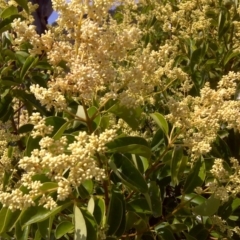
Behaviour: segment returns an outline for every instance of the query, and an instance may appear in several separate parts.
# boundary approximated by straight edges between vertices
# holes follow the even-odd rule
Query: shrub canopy
[[[133,240],[216,239],[240,239],[240,197],[240,154],[239,150],[240,142],[240,84],[240,5],[238,0],[161,0],[141,0],[137,2],[132,0],[61,1],[52,0],[53,8],[60,14],[56,24],[40,35],[36,31],[32,14],[38,7],[25,0],[2,1],[0,5],[0,30],[1,34],[0,49],[0,205],[0,236],[5,239],[47,239],[106,240],[123,239]]]

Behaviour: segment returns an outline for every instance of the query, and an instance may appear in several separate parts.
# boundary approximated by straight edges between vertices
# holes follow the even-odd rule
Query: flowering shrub
[[[31,14],[38,7],[25,0],[3,1],[0,5],[0,30],[1,34],[0,51],[0,205],[0,236],[4,239],[64,239],[87,240],[141,239],[146,240],[171,239],[240,239],[240,165],[239,138],[240,124],[240,71],[240,5],[239,1],[187,0],[167,0],[163,1],[149,0],[126,0],[66,1],[52,0],[53,7],[59,14],[56,26],[50,26],[44,34],[38,35]],[[117,5],[114,11],[108,10]]]

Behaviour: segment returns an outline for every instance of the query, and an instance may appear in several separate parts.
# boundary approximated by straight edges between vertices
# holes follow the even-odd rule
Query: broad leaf
[[[165,134],[167,136],[168,136],[169,130],[168,124],[165,118],[162,114],[155,112],[157,113],[150,114],[150,115],[157,124],[162,130]]]
[[[87,229],[86,225],[85,220],[81,211],[75,204],[74,207],[74,223],[75,227],[74,234],[74,240],[87,240]]]
[[[68,221],[64,221],[60,222],[57,226],[55,231],[55,235],[56,239],[61,239],[61,237],[62,237],[66,234],[73,231],[74,227],[73,223]]]
[[[128,158],[123,155],[117,154],[113,155],[113,160],[108,161],[111,168],[114,172],[121,180],[121,181],[132,189],[138,191],[142,193],[147,193],[148,189],[147,184],[143,176],[135,166]]]
[[[107,233],[107,235],[111,235],[110,236],[115,234],[119,228],[123,219],[123,215],[125,215],[124,208],[124,201],[122,200],[121,193],[118,192],[114,190],[111,192],[111,196],[108,210],[107,217],[107,224],[109,227]]]
[[[184,187],[184,193],[192,193],[196,187],[201,186],[203,183],[205,179],[206,175],[205,164],[203,159],[201,157],[195,164],[192,170],[189,174],[186,180]]]
[[[202,204],[193,208],[194,213],[201,216],[211,216],[215,214],[217,212],[220,205],[220,200],[213,197],[215,196],[212,195]]]

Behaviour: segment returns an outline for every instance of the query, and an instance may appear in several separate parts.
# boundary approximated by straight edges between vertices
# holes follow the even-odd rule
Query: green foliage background
[[[107,179],[102,181],[91,179],[85,181],[64,201],[57,201],[58,206],[50,210],[36,204],[26,209],[12,211],[6,206],[1,205],[0,216],[0,236],[4,239],[60,239],[91,240],[138,239],[149,240],[164,239],[168,240],[181,239],[229,239],[227,231],[221,231],[221,227],[210,220],[213,215],[220,216],[229,230],[240,225],[240,199],[237,194],[224,203],[206,190],[213,177],[210,171],[215,158],[222,158],[229,169],[231,156],[240,159],[239,147],[240,139],[238,130],[224,128],[219,132],[210,152],[201,156],[191,164],[191,156],[186,148],[169,135],[173,133],[173,127],[166,117],[169,111],[165,105],[163,95],[175,94],[167,90],[160,94],[156,86],[154,95],[156,105],[147,104],[132,110],[123,106],[116,100],[110,100],[103,106],[99,106],[97,99],[93,99],[92,104],[78,103],[69,98],[68,112],[57,112],[53,109],[47,111],[29,90],[30,86],[36,83],[46,88],[49,80],[49,72],[53,71],[44,54],[40,56],[31,56],[27,50],[32,47],[27,41],[20,50],[14,51],[11,37],[7,31],[11,32],[11,23],[20,16],[16,7],[11,6],[1,11],[0,33],[2,33],[0,51],[0,118],[3,123],[11,123],[9,131],[14,134],[23,136],[18,140],[8,142],[8,155],[16,172],[6,170],[1,180],[2,191],[9,191],[18,181],[15,174],[21,179],[22,170],[18,166],[19,159],[12,154],[16,148],[25,156],[31,156],[32,150],[39,148],[39,138],[34,139],[29,135],[34,126],[30,123],[19,127],[18,122],[23,107],[30,115],[36,111],[46,118],[46,124],[54,126],[54,131],[51,136],[56,140],[65,135],[71,143],[76,132],[84,131],[98,134],[110,126],[110,118],[123,119],[132,129],[149,130],[152,139],[148,141],[141,136],[129,136],[118,130],[118,137],[107,145],[107,152],[100,157],[102,166],[107,171]],[[221,77],[230,71],[239,72],[240,54],[235,51],[233,44],[233,21],[240,21],[237,13],[238,1],[223,2],[219,0],[221,8],[216,12],[210,10],[205,18],[210,18],[212,31],[218,33],[199,39],[179,39],[182,49],[181,54],[174,59],[174,64],[190,76],[194,84],[188,94],[194,97],[199,95],[202,88],[207,81],[214,90]],[[150,43],[153,49],[158,49],[171,35],[162,30],[162,21],[152,16],[142,23],[142,28],[149,28],[153,30],[144,35],[142,41],[146,46]],[[38,174],[32,178],[42,182],[41,192],[56,197],[57,183],[52,181],[43,174]],[[140,7],[136,10],[136,14],[148,14],[154,6]],[[122,12],[120,6],[112,16],[118,21],[122,22]],[[19,102],[19,109],[14,112],[13,105],[13,98]],[[26,1],[18,0],[19,5],[28,11]],[[170,0],[165,2],[177,8],[177,1]],[[196,187],[202,187],[204,194],[199,194],[194,191]],[[24,186],[18,187],[25,195],[29,192]],[[233,232],[231,239],[240,239],[239,235]],[[230,19],[230,10],[236,12]],[[156,132],[152,131],[153,126],[158,127]],[[174,90],[178,91],[177,83]]]

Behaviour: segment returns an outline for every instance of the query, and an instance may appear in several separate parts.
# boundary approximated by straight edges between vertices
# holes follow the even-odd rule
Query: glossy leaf
[[[64,221],[60,222],[57,226],[55,231],[55,235],[56,239],[61,239],[61,237],[62,237],[66,234],[73,231],[74,227],[74,224],[73,226],[72,222],[67,221]]]
[[[126,106],[121,105],[118,103],[117,103],[112,106],[112,107],[108,109],[108,111],[123,119],[133,130],[135,130],[137,129],[139,125],[139,121],[142,111],[140,107],[136,108],[137,109],[130,108],[124,107]]]
[[[22,125],[18,130],[18,133],[21,134],[25,133],[30,132],[33,130],[34,126],[33,124],[24,124],[26,125]]]
[[[103,224],[105,213],[105,202],[103,198],[95,198],[95,205],[93,215],[96,220],[97,224],[99,225]]]
[[[70,122],[65,122],[57,131],[54,135],[53,138],[55,141],[60,139],[62,136],[64,132],[68,127],[70,124]]]
[[[179,182],[178,178],[179,172],[179,170],[183,156],[183,151],[182,147],[175,147],[173,153],[171,161],[171,176],[173,185],[177,185]]]
[[[121,180],[121,181],[132,189],[138,191],[142,193],[147,193],[148,189],[147,184],[145,180],[142,175],[130,160],[123,155],[117,154],[113,155],[113,160],[108,161],[111,168],[114,172]]]
[[[86,180],[79,186],[78,191],[78,192],[82,199],[84,199],[88,198],[93,191],[93,184],[92,180]]]
[[[146,199],[141,198],[140,200],[140,198],[129,202],[128,204],[127,202],[126,208],[129,212],[130,211],[142,214],[152,214],[152,212],[147,201],[146,200]]]
[[[107,146],[109,150],[109,152],[128,153],[139,155],[148,158],[150,158],[151,154],[151,149],[149,148],[147,143],[145,139],[138,137],[123,137],[115,139],[113,142],[108,143]]]
[[[111,235],[110,236],[115,234],[119,228],[123,219],[123,215],[125,215],[124,208],[124,203],[122,200],[121,194],[118,192],[114,190],[111,193],[110,203],[109,204],[107,216],[107,224],[109,227],[107,233],[107,235]]]
[[[43,221],[52,216],[53,216],[62,211],[71,205],[71,202],[67,202],[67,203],[60,205],[56,207],[51,210],[45,208],[41,206],[31,207],[24,211],[20,218],[21,224],[23,227],[31,224]]]
[[[42,239],[50,239],[50,231],[51,231],[49,227],[49,225],[50,219],[46,219],[46,220],[39,222],[38,223],[38,229],[40,233],[40,234],[42,237]]]
[[[95,125],[96,126],[93,126],[95,130],[99,125],[101,120],[101,117],[99,113],[98,114],[98,109],[95,107],[93,106],[91,107],[87,110],[88,114],[88,117],[93,119],[92,120]],[[93,118],[93,117],[94,116],[96,117]]]
[[[38,137],[34,138],[31,136],[29,136],[27,142],[25,153],[25,155],[29,157],[31,156],[31,152],[35,149],[39,149],[40,147],[39,142],[41,139],[41,137]]]
[[[28,13],[29,13],[29,8],[28,7],[27,0],[15,0],[19,5],[20,6]]]
[[[85,220],[81,211],[75,204],[74,207],[74,223],[75,227],[74,234],[74,240],[87,240],[87,229],[86,225]]]
[[[19,14],[16,14],[12,15],[7,18],[3,19],[0,23],[0,33],[1,33],[9,29],[10,29],[10,25],[13,21],[13,20],[18,18],[22,18],[23,17]]]
[[[85,208],[81,208],[82,213],[85,220],[86,225],[87,229],[87,240],[97,240],[97,224],[92,214],[89,213]]]
[[[30,228],[30,226],[21,227],[20,223],[18,222],[20,221],[18,221],[15,228],[15,232],[16,240],[24,240],[28,239]]]
[[[58,184],[59,183],[53,182],[45,182],[45,184],[44,182],[40,188],[41,191],[45,193],[47,192],[49,193],[53,191],[57,190]]]
[[[199,159],[195,164],[192,170],[189,174],[186,180],[184,187],[184,193],[189,193],[193,192],[195,188],[202,185],[204,181],[206,176],[206,172],[204,160],[203,159]]]
[[[0,234],[7,232],[8,230],[12,228],[13,224],[14,225],[18,218],[21,212],[20,210],[15,210],[17,211],[12,212],[9,208],[3,207],[0,212],[0,217],[1,221],[0,222]]]
[[[95,202],[93,197],[91,197],[88,202],[87,209],[89,213],[93,214],[95,206]]]
[[[194,213],[201,216],[211,216],[215,214],[217,212],[220,205],[220,200],[213,197],[215,196],[212,195],[202,204],[193,208]]]
[[[169,130],[168,124],[166,120],[162,114],[155,112],[157,113],[150,114],[150,115],[159,127],[162,129],[166,136],[168,136]]]
[[[159,225],[155,227],[156,232],[157,230],[157,234],[160,238],[160,239],[164,240],[168,239],[166,240],[176,240],[173,233],[172,228],[171,230],[170,226],[166,225]]]
[[[20,78],[23,79],[24,79],[30,69],[35,65],[38,60],[39,59],[30,55],[26,60],[27,61],[25,61],[20,73]]]
[[[54,127],[53,130],[52,135],[54,136],[59,130],[66,122],[66,120],[60,117],[52,116],[50,117],[45,118],[45,122],[47,126],[49,125]],[[57,136],[58,138],[58,135]]]
[[[15,6],[11,6],[7,8],[2,11],[0,16],[2,16],[0,17],[4,19],[7,18],[12,15],[19,13],[18,12],[17,8]]]
[[[198,205],[199,205],[205,202],[206,199],[202,196],[194,193],[190,193],[192,194],[185,194],[183,197],[184,201],[191,201],[189,202],[194,203]]]
[[[152,213],[155,218],[162,216],[162,205],[161,194],[159,186],[153,181],[152,181],[148,184],[149,186],[149,194],[151,201],[152,209]]]

